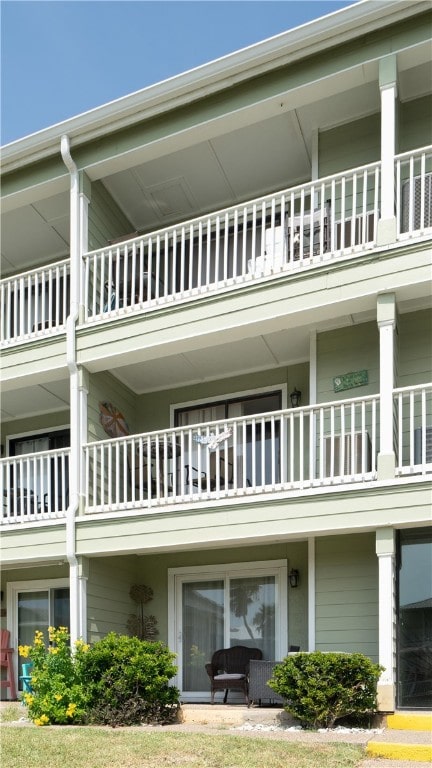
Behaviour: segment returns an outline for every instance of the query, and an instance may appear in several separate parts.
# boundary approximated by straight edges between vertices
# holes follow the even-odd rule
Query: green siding
[[[398,322],[399,345],[398,376],[398,386],[402,387],[431,382],[432,378],[432,310],[427,309],[418,312],[400,315]]]
[[[412,100],[403,103],[399,105],[399,152],[403,152],[408,151],[415,147],[422,147],[432,144],[432,96],[429,95],[422,98]]]
[[[319,176],[324,177],[349,168],[353,168],[376,161],[380,160],[380,114],[375,114],[319,133]]]
[[[41,527],[35,525],[23,528],[3,528],[1,536],[3,568],[6,568],[8,564],[21,564],[27,561],[31,564],[32,560],[45,561],[63,560],[66,555],[66,534],[64,520],[63,522]]]
[[[377,324],[373,322],[350,326],[318,334],[317,339],[317,398],[318,402],[347,399],[378,393],[379,389],[379,340]],[[368,384],[337,393],[334,392],[333,383],[333,378],[339,375],[360,370],[368,370]]]
[[[53,428],[58,427],[68,427],[70,420],[69,410],[63,410],[58,412],[29,417],[24,419],[14,419],[7,421],[2,421],[2,444],[6,445],[6,439],[11,436],[23,434],[31,434],[42,431],[48,431]]]
[[[99,401],[109,401],[119,409],[123,414],[132,434],[139,431],[136,426],[136,396],[128,388],[109,373],[105,372],[90,375],[89,380],[88,409],[88,441],[105,440],[109,437],[102,428],[99,418],[100,414],[99,407]]]
[[[189,386],[179,387],[159,392],[142,395],[138,397],[139,424],[139,431],[148,431],[170,427],[170,406],[180,403],[197,401],[216,398],[222,398],[233,393],[239,393],[251,390],[258,390],[262,388],[287,386],[288,395],[296,386],[302,393],[302,403],[307,405],[309,385],[308,363],[270,370]]]
[[[381,150],[381,118],[379,113],[376,113],[319,133],[319,176],[324,177],[331,174],[380,160]],[[398,152],[405,152],[417,147],[428,146],[432,141],[432,96],[425,97],[398,104]]]
[[[371,657],[374,661],[378,661],[378,566],[375,551],[375,534],[357,534],[344,536],[316,539],[316,650],[327,651],[360,652]]]
[[[110,437],[104,430],[100,422],[99,402],[111,402],[124,416],[131,434],[138,432],[135,413],[136,407],[136,399],[134,394],[124,385],[109,373],[91,374],[89,378],[88,411],[88,441],[106,440]],[[116,483],[114,477],[105,472],[104,479],[104,490],[107,495],[110,484]],[[93,471],[93,454],[90,455],[89,472],[91,478]],[[100,478],[101,465],[98,461],[97,466],[98,475]],[[90,501],[96,503],[96,498]],[[123,483],[123,476],[119,479]]]
[[[92,183],[91,200],[89,207],[89,217],[88,250],[93,250],[106,245],[108,241],[129,233],[133,230],[133,227],[101,182]]]
[[[134,612],[135,605],[129,596],[130,587],[136,582],[135,577],[136,562],[134,558],[117,558],[111,559],[91,559],[89,565],[89,575],[87,586],[88,639],[91,644],[112,631],[122,634],[127,634],[127,621],[130,614]]]

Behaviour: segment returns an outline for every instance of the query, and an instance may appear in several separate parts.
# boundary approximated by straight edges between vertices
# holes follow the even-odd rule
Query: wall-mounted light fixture
[[[295,588],[298,587],[299,581],[299,571],[296,569],[291,569],[289,573],[289,581],[291,588]]]
[[[294,389],[290,394],[290,396],[291,404],[293,408],[299,406],[301,401],[301,391],[300,391],[295,388]]]

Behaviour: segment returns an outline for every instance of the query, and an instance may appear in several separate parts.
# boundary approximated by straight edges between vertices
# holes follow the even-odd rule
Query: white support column
[[[314,181],[319,178],[319,133],[317,128],[312,131],[311,142],[311,180]],[[319,194],[315,192],[313,203],[313,208],[316,209],[319,204]]]
[[[83,557],[78,557],[78,600],[79,610],[78,633],[78,637],[85,642],[87,641],[87,584],[89,572],[89,563],[87,558]]]
[[[315,620],[316,612],[316,602],[315,595],[316,591],[315,582],[315,539],[311,537],[308,541],[308,651],[311,652],[315,650],[315,645],[316,641],[315,637],[316,633],[316,624]]]
[[[382,712],[390,712],[395,710],[395,672],[396,624],[395,575],[395,533],[393,529],[381,529],[376,531],[376,552],[378,559],[379,581],[379,662],[384,668],[377,686],[378,700],[378,709]]]
[[[311,405],[316,404],[317,400],[317,334],[315,329],[314,331],[310,332],[309,341],[309,404]]]
[[[395,375],[395,347],[394,340],[396,324],[396,306],[395,293],[377,295],[377,319],[379,331],[380,377],[380,450],[377,465],[378,479],[393,479],[395,475],[395,460],[393,430],[393,394]]]
[[[309,342],[309,405],[315,405],[317,402],[317,332],[315,330],[310,333]],[[317,453],[315,449],[316,443],[316,415],[311,414],[309,418],[313,419],[312,440],[312,444],[309,450],[312,451],[312,469],[313,477],[316,477],[316,463]]]
[[[396,241],[395,191],[395,174],[394,167],[396,147],[396,109],[397,87],[397,60],[395,54],[391,54],[381,59],[379,63],[379,82],[381,98],[381,199],[377,238],[379,246]]]
[[[79,256],[80,275],[79,282],[79,321],[82,322],[84,318],[84,310],[85,280],[83,254],[87,252],[88,248],[88,215],[89,205],[91,198],[91,183],[86,174],[81,172],[79,180],[80,184],[79,201],[80,233]]]
[[[79,500],[79,514],[84,514],[85,509],[86,487],[85,488],[86,478],[85,456],[83,446],[87,441],[88,437],[87,433],[88,429],[88,403],[89,381],[89,373],[80,366],[78,372],[78,387],[79,409],[80,420],[79,431],[80,448],[79,469],[79,486],[78,490]]]

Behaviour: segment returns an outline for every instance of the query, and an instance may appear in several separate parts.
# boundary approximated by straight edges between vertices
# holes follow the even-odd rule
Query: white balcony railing
[[[376,475],[378,396],[367,397],[214,422],[91,443],[85,446],[86,466],[86,511],[92,512],[224,498],[371,480]]]
[[[69,449],[60,449],[0,459],[0,493],[3,501],[2,524],[26,522],[64,517],[67,509],[69,497]]]
[[[315,265],[372,247],[375,243],[379,209],[379,185],[380,163],[376,163],[341,173],[232,207],[161,230],[87,253],[84,257],[85,271],[85,293],[83,300],[86,322],[118,316],[135,309],[154,307],[166,302],[197,296],[265,276]]]
[[[399,239],[411,238],[413,234],[421,234],[432,227],[432,147],[426,147],[415,151],[406,152],[397,156],[395,166],[397,231]]]
[[[0,303],[1,307],[0,324],[0,343],[4,346],[65,330],[66,318],[69,312],[69,259],[54,264],[36,269],[8,278],[3,279],[0,283]]]
[[[85,512],[90,513],[212,502],[295,490],[302,494],[312,489],[371,482],[376,478],[376,462],[379,449],[379,396],[375,395],[194,425],[90,443],[84,446],[85,462]],[[0,459],[0,490],[3,500],[2,525],[64,518],[69,502],[69,448]],[[432,384],[394,389],[396,476],[432,473]]]
[[[427,384],[410,387],[399,388],[394,391],[395,417],[395,450],[397,461],[397,470],[399,474],[425,474],[432,471],[432,384]]]

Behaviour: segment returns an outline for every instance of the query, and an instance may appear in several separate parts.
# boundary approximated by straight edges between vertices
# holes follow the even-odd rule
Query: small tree
[[[138,613],[130,615],[127,622],[127,627],[129,634],[143,640],[153,641],[159,633],[157,627],[157,618],[153,615],[148,615],[144,614],[144,606],[153,599],[153,592],[152,588],[145,585],[133,585],[130,590],[129,594],[132,599],[138,606]]]
[[[274,668],[273,677],[267,684],[286,700],[285,709],[300,721],[302,725],[309,728],[326,727],[333,727],[336,721],[351,715],[361,716],[370,715],[376,711],[376,685],[383,667],[373,663],[368,657],[358,653],[351,654],[314,652],[312,653],[300,653],[286,657],[282,663]]]

